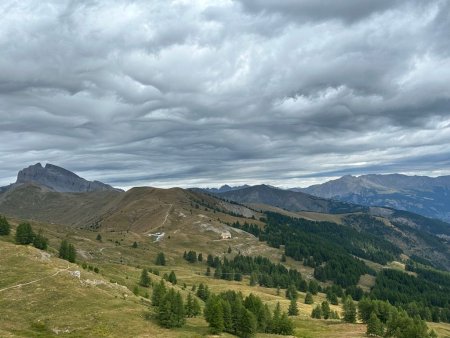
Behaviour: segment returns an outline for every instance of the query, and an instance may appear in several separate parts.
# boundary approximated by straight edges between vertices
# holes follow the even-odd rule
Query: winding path
[[[70,266],[69,264],[66,269],[60,269],[52,275],[48,276],[38,279],[32,281],[11,286],[1,289],[0,288],[0,292],[2,292],[11,289],[17,288],[35,283],[55,276],[64,271],[68,271]]]

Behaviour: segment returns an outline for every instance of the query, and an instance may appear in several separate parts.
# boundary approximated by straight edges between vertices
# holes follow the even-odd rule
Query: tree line
[[[376,279],[375,284],[370,293],[371,298],[388,301],[392,304],[402,308],[411,316],[418,316],[425,320],[437,322],[441,321],[446,322],[450,322],[450,279],[445,273],[441,273],[431,270],[416,267],[417,272],[417,276],[413,276],[400,271],[389,269],[385,269],[379,272]],[[411,264],[407,268],[412,269]]]
[[[215,257],[209,254],[207,257],[207,266],[215,269],[213,277],[228,280],[242,280],[242,275],[250,275],[250,285],[254,285],[257,283],[261,286],[273,288],[275,287],[286,288],[291,284],[295,285],[298,290],[305,291],[308,289],[308,283],[302,277],[301,273],[295,269],[289,269],[280,263],[276,264],[265,257],[259,256],[246,256],[238,254],[231,259]]]
[[[250,337],[257,332],[278,334],[283,335],[293,335],[293,324],[286,312],[281,312],[279,302],[272,314],[266,303],[265,305],[260,298],[252,294],[244,298],[241,292],[227,291],[218,295],[212,294],[207,300],[205,305],[204,314],[205,318],[208,323],[213,334],[218,334],[222,332],[227,332],[242,337]]]
[[[404,309],[398,308],[385,301],[377,300],[373,300],[368,298],[364,298],[358,302],[358,316],[361,321],[367,325],[367,335],[387,337],[406,338],[414,337],[419,338],[430,338],[437,337],[436,333],[433,330],[429,331],[425,321],[418,316],[410,316]]]

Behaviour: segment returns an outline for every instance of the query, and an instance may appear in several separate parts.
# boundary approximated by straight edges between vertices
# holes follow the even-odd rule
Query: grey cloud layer
[[[449,3],[445,1],[338,1],[330,2],[309,0],[287,1],[256,0],[228,1],[28,1],[4,1],[0,6],[0,153],[0,184],[9,183],[18,169],[38,161],[56,163],[87,177],[126,187],[136,185],[212,185],[221,183],[264,182],[283,185],[298,185],[319,178],[354,173],[403,171],[436,174],[450,174],[450,86]]]

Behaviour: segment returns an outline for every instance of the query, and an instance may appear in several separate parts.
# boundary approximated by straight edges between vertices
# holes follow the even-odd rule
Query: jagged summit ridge
[[[72,172],[61,167],[48,163],[43,167],[40,162],[19,171],[15,185],[30,183],[37,184],[58,192],[90,192],[95,191],[116,190],[112,187],[111,186],[98,181],[88,181]]]

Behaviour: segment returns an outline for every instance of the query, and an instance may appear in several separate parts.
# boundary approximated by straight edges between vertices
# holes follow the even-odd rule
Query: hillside
[[[236,190],[229,191],[218,194],[221,198],[241,203],[252,204],[264,204],[273,206],[292,211],[308,211],[334,214],[341,213],[362,211],[365,210],[363,207],[356,205],[329,200],[317,197],[300,192],[296,192],[279,189],[265,185],[258,185]]]
[[[384,206],[417,213],[427,217],[436,218],[446,221],[450,221],[450,204],[448,203],[450,198],[450,176],[431,177],[423,176],[411,176],[396,174],[388,175],[375,175],[347,176],[321,184],[302,189],[293,189],[296,191],[300,191],[320,197],[325,198],[329,198],[341,201],[369,206]]]
[[[52,289],[65,290],[59,282],[67,284],[68,303],[82,297],[83,309],[65,327],[68,336],[99,336],[98,332],[110,337],[124,329],[112,324],[114,315],[108,308],[121,309],[140,322],[132,336],[172,336],[176,337],[205,336],[209,331],[207,322],[202,317],[190,318],[181,328],[165,331],[157,324],[155,309],[149,306],[146,298],[163,275],[174,272],[178,281],[175,287],[185,300],[191,288],[205,282],[212,292],[241,291],[244,298],[251,293],[261,298],[273,312],[278,301],[286,311],[290,301],[285,298],[286,289],[293,285],[299,292],[298,305],[300,313],[292,318],[296,336],[327,337],[363,337],[366,325],[344,323],[339,320],[314,320],[310,318],[313,308],[327,299],[340,298],[332,310],[341,313],[345,294],[351,295],[357,302],[365,293],[399,304],[409,311],[412,301],[422,302],[426,311],[419,314],[428,321],[432,319],[426,314],[439,311],[440,316],[436,321],[448,322],[450,317],[445,306],[450,281],[429,269],[450,269],[449,246],[445,239],[436,236],[431,232],[443,226],[420,216],[385,208],[365,208],[265,186],[226,192],[217,196],[181,188],[164,189],[141,187],[124,192],[114,190],[78,193],[55,192],[35,184],[23,184],[0,194],[0,213],[7,215],[13,227],[11,235],[0,237],[0,244],[4,249],[4,292],[20,292],[5,303],[11,316],[14,311],[26,311],[27,307],[14,309],[12,299],[31,296],[35,305],[52,303]],[[78,285],[58,278],[66,272],[58,272],[64,262],[56,258],[60,244],[64,238],[75,245],[78,265],[69,265],[90,280],[96,276],[87,266],[98,268],[100,282],[87,282],[94,290],[91,296],[102,300],[105,304],[91,307],[104,316],[96,316],[99,327],[90,322],[89,304]],[[48,336],[61,329],[56,323],[65,321],[64,310],[60,321],[56,311],[49,307],[42,315],[24,316],[24,320],[16,323],[10,320],[0,324],[6,335],[18,336],[37,335]],[[31,220],[32,227],[49,239],[49,246],[46,252],[23,246],[17,246],[25,257],[30,254],[31,273],[25,272],[14,254],[14,233],[18,224],[26,219]],[[402,276],[415,275],[424,292],[420,299],[404,291],[401,277],[383,271],[409,267],[415,271],[400,272]],[[45,292],[39,296],[15,285],[41,278],[45,276]],[[95,293],[116,286],[127,288],[129,296],[114,296],[113,301]],[[137,286],[142,267],[149,269],[153,287]],[[275,206],[277,201],[307,208],[315,211],[288,211]],[[384,285],[381,280],[403,291],[385,296]],[[246,205],[222,197],[232,193],[245,197]],[[308,290],[314,290],[314,304],[304,304],[303,300]],[[161,251],[166,256],[166,266],[157,266],[155,259]],[[436,297],[436,278],[442,279],[444,291]],[[49,265],[43,268],[33,258],[41,255]],[[195,252],[192,263],[187,262],[187,252]],[[196,261],[199,252],[204,260]],[[142,297],[130,295],[131,290]],[[54,315],[55,322],[46,318]],[[440,323],[440,331],[447,325]],[[46,274],[37,274],[40,269]],[[80,287],[87,283],[79,282]]]
[[[163,274],[175,271],[179,283],[174,286],[185,298],[194,285],[206,282],[212,292],[219,292],[232,289],[241,291],[245,295],[254,294],[260,297],[273,309],[278,301],[286,311],[290,302],[284,296],[284,289],[278,296],[275,289],[257,286],[249,287],[247,277],[241,282],[223,280],[205,276],[206,263],[188,264],[182,257],[182,252],[187,248],[210,254],[231,258],[239,251],[254,255],[261,254],[277,262],[281,254],[279,250],[268,247],[249,234],[222,241],[208,233],[197,234],[197,238],[186,238],[175,231],[158,242],[151,237],[129,232],[101,231],[102,241],[95,240],[98,232],[55,225],[32,222],[33,227],[42,230],[50,240],[47,252],[27,246],[19,246],[11,243],[13,234],[5,238],[0,235],[0,272],[3,277],[0,284],[2,315],[0,319],[0,335],[7,337],[27,337],[31,336],[58,337],[198,337],[208,336],[208,326],[203,318],[190,318],[183,328],[172,330],[163,329],[154,321],[155,310],[144,296],[152,292],[152,288],[139,287],[140,296],[136,297],[132,291],[138,283],[142,267],[158,270],[160,275],[150,274],[152,281],[157,284]],[[314,305],[300,304],[306,294],[300,291],[299,298],[300,315],[295,321],[296,337],[306,332],[313,337],[327,337],[331,331],[338,337],[363,337],[364,325],[321,320],[313,322],[308,317]],[[78,264],[72,264],[55,257],[61,238],[66,238],[77,247]],[[156,254],[161,251],[166,254],[167,266],[154,265]],[[83,262],[100,269],[98,274],[81,268]],[[325,300],[325,294],[315,296],[315,305]],[[295,262],[289,259],[288,266],[300,266]],[[255,337],[276,337],[271,335],[259,334]],[[18,221],[11,220],[14,230]],[[138,244],[137,249],[131,246],[135,240]],[[232,253],[226,253],[228,247],[232,248]],[[81,278],[77,277],[76,271],[80,272]],[[332,308],[341,311],[340,307]],[[307,273],[307,268],[302,270]]]

